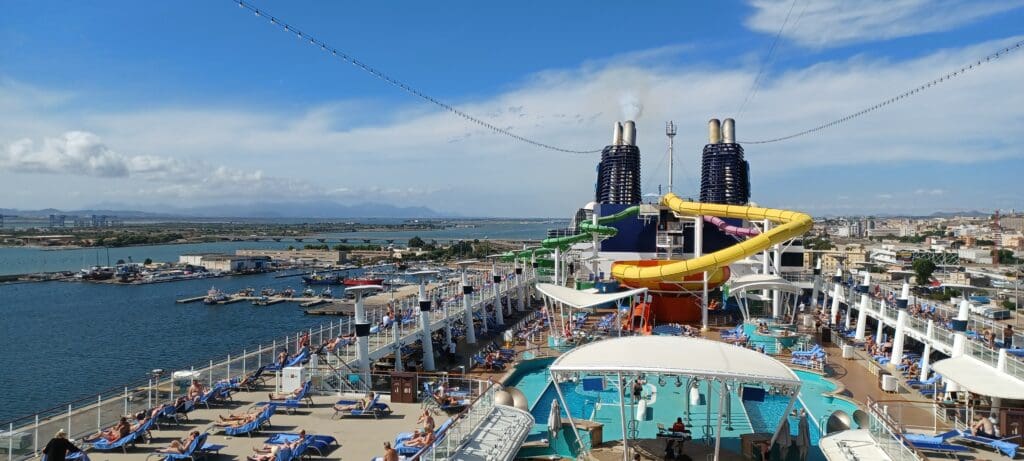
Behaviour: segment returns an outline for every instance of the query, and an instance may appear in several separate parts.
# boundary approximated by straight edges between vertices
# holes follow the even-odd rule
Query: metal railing
[[[869,419],[869,433],[879,448],[885,452],[892,461],[923,461],[928,458],[905,444],[898,420],[887,414],[887,408],[869,397],[867,403]]]
[[[451,424],[439,440],[432,445],[424,448],[413,459],[429,461],[450,459],[469,438],[480,424],[486,420],[494,405],[494,396],[500,390],[500,386],[489,384],[485,391],[476,397],[469,407],[461,413],[460,417]]]

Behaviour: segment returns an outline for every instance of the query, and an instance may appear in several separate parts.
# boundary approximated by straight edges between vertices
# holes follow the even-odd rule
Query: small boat
[[[304,290],[302,294],[304,298],[305,297],[308,298],[316,296],[315,292],[312,288],[308,288]]]
[[[321,291],[320,295],[318,295],[322,298],[331,298],[333,297],[331,289],[328,287]]]
[[[287,298],[291,298],[295,295],[295,290],[291,288],[285,288],[280,294],[281,297]]]
[[[225,301],[229,299],[228,295],[219,290],[215,288],[211,287],[211,289],[207,291],[207,296],[203,300],[204,304],[210,305]]]
[[[343,284],[347,286],[379,285],[381,285],[385,282],[383,278],[356,277],[358,278],[350,278],[344,279]]]
[[[273,296],[276,294],[276,290],[272,288],[265,288],[260,291],[261,296],[267,296],[265,297]]]
[[[265,306],[269,305],[270,301],[270,297],[263,295],[265,296],[261,296],[256,299],[252,301],[252,304],[256,306]]]

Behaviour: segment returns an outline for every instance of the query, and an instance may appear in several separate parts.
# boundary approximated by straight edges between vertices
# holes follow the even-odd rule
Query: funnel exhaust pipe
[[[722,127],[723,137],[723,143],[735,143],[735,122],[733,118],[728,118],[723,121]]]
[[[718,119],[711,119],[708,123],[709,140],[709,144],[717,144],[721,142],[721,128],[720,123]]]
[[[616,122],[613,128],[613,136],[612,145],[621,145],[623,142],[623,126],[620,122]]]
[[[636,133],[635,122],[631,120],[623,122],[622,129],[622,144],[632,146],[636,145]]]

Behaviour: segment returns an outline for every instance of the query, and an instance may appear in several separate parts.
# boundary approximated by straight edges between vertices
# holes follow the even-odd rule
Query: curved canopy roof
[[[752,274],[736,278],[730,283],[730,292],[735,293],[752,290],[776,290],[784,292],[798,293],[802,290],[791,282],[774,275]]]
[[[549,368],[554,373],[586,372],[599,373],[646,373],[722,379],[749,382],[767,383],[798,387],[801,381],[788,366],[771,357],[752,350],[720,342],[698,338],[675,336],[632,336],[602,340],[581,346],[560,356]]]
[[[987,396],[1018,400],[1024,400],[1024,382],[983,363],[978,360],[968,356],[961,356],[935,362],[932,366],[932,370],[943,377],[958,384],[973,393]]]
[[[536,287],[541,293],[565,305],[577,308],[588,308],[602,305],[611,302],[637,295],[645,293],[648,289],[644,288],[610,293],[596,293],[583,291],[552,284],[537,284]]]

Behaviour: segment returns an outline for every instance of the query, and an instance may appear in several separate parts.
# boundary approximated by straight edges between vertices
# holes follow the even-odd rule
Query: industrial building
[[[234,273],[263,272],[271,268],[271,258],[266,256],[246,256],[230,255],[210,253],[201,253],[199,254],[185,254],[179,256],[179,263],[202,267],[209,271],[219,272]]]

